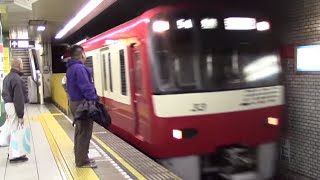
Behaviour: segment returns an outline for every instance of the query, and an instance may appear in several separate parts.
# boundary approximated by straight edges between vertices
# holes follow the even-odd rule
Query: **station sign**
[[[35,41],[25,40],[10,40],[10,47],[13,48],[35,48]]]

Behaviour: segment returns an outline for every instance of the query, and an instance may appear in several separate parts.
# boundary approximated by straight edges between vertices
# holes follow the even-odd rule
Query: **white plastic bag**
[[[19,126],[17,130],[12,132],[10,140],[9,153],[9,158],[10,160],[24,156],[30,153],[31,151],[30,141],[31,137],[31,132],[30,128]]]
[[[10,122],[8,122],[8,119],[7,119],[4,124],[1,128],[0,137],[0,147],[5,147],[9,146],[10,138],[10,132],[11,134],[10,130],[11,132],[10,127]]]

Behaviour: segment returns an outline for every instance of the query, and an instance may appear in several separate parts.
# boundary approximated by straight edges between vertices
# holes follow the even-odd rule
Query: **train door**
[[[142,78],[142,63],[140,47],[138,44],[133,44],[135,45],[132,45],[133,60],[134,76],[133,74],[134,80],[133,78],[134,84],[134,89],[133,100],[135,116],[135,122],[136,126],[135,127],[135,131],[136,135],[140,135],[141,134],[140,129],[139,131],[141,124],[140,124],[142,117],[142,113],[141,115],[143,103],[143,97]]]

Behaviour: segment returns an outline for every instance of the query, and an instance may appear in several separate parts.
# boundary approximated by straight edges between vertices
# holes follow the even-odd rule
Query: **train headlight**
[[[172,134],[175,139],[182,139],[183,137],[182,131],[180,130],[174,130],[173,129]]]
[[[187,128],[185,129],[174,129],[172,130],[172,134],[173,138],[180,140],[181,139],[189,139],[195,137],[198,133],[198,131],[196,129],[192,128]]]
[[[270,23],[266,21],[261,21],[263,22],[259,22],[256,24],[258,32],[259,31],[266,31],[270,29]]]
[[[278,126],[279,124],[279,119],[277,118],[272,117],[268,117],[267,122],[268,120],[268,124],[274,126]]]
[[[154,32],[158,32],[159,33],[167,31],[170,29],[170,23],[167,21],[162,20],[158,20],[158,21],[153,22],[152,27]]]

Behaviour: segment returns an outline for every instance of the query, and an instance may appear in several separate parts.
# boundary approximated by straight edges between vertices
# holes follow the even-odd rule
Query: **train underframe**
[[[200,156],[196,155],[183,157],[179,157],[159,160],[159,162],[167,168],[172,171],[185,180],[256,180],[267,180],[273,178],[275,174],[275,170],[277,154],[277,143],[271,143],[258,145],[257,147],[249,147],[237,145],[234,145],[226,147],[220,147],[216,154]]]

